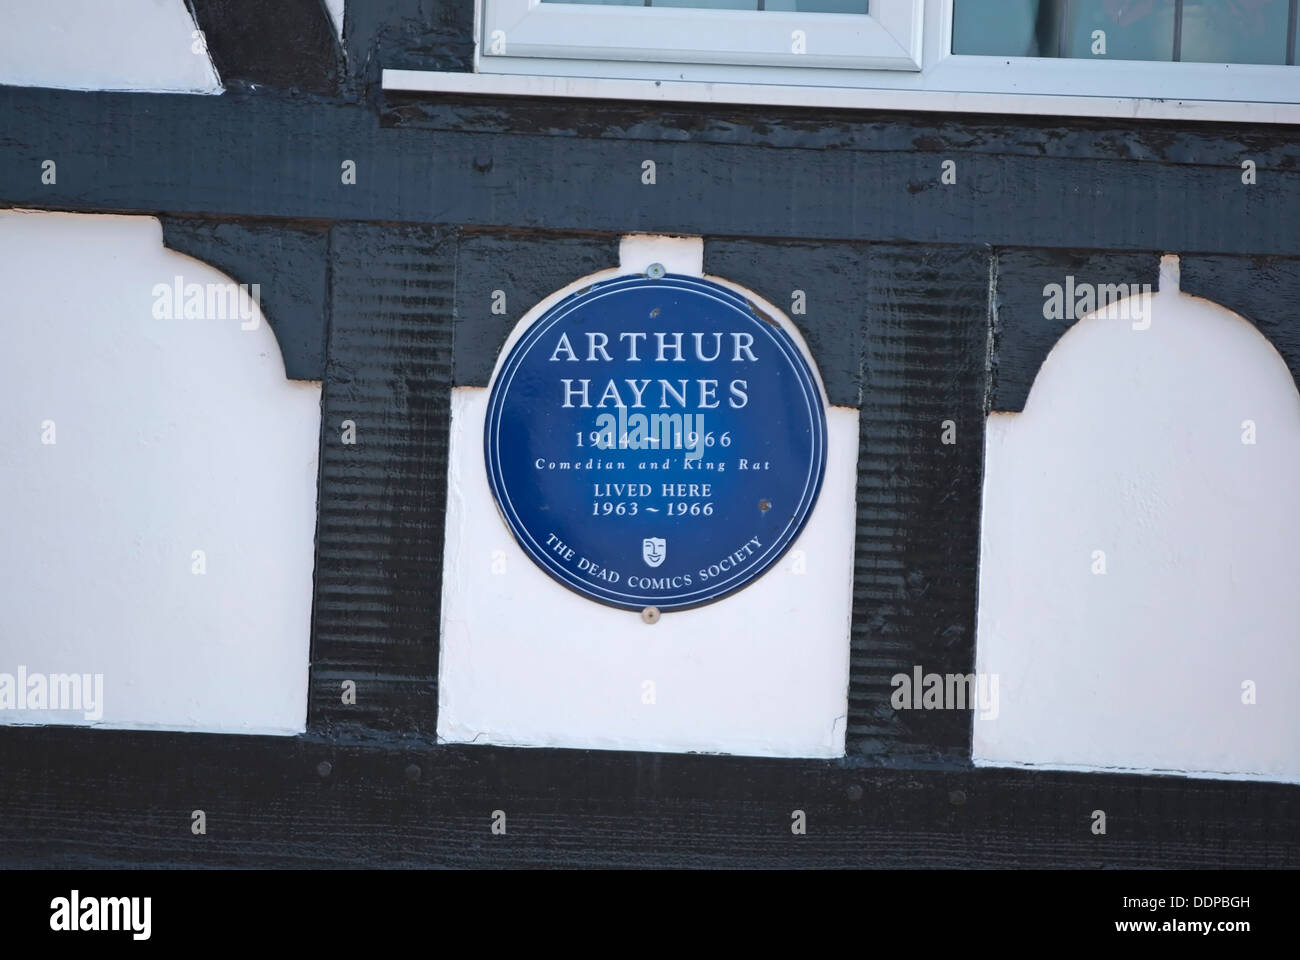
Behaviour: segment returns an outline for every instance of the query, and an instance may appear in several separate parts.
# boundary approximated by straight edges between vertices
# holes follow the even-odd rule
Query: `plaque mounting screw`
[[[644,622],[650,625],[657,623],[660,618],[660,612],[657,607],[649,606],[642,610],[641,615]]]
[[[660,279],[665,276],[666,271],[662,264],[657,262],[651,264],[646,271],[648,277],[652,279]]]

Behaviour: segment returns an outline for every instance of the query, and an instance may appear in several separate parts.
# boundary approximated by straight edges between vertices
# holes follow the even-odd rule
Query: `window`
[[[1297,0],[1002,0],[996,7],[971,0],[931,1],[948,12],[941,25],[949,34],[937,55],[927,50],[926,71],[936,88],[994,93],[1291,104],[1300,102],[1300,72],[1294,70]],[[1228,109],[1215,119],[1243,119]]]
[[[1231,64],[1295,64],[1297,0],[1015,0],[1004,0],[995,6],[976,0],[955,0],[952,52],[956,54],[1029,57],[1093,58]]]
[[[870,0],[858,8],[853,0],[555,0],[479,0],[479,40],[476,75],[385,69],[384,86],[392,90],[872,109],[898,109],[1300,124],[1300,72],[1296,66],[1297,0],[958,0]]]
[[[921,0],[581,0],[575,3],[543,0],[486,0],[481,54],[488,70],[494,58],[544,58],[678,63],[915,70],[920,68]]]

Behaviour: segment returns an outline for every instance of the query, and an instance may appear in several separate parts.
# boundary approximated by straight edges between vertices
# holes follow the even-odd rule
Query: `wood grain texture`
[[[201,218],[162,217],[164,245],[212,265],[240,284],[258,284],[260,306],[279,343],[287,379],[322,380],[324,376],[327,302],[328,234],[326,226],[224,221]]]
[[[343,76],[343,52],[322,0],[185,0],[199,29],[203,31],[207,51],[225,89],[262,86],[325,95],[336,93]]]
[[[993,343],[990,369],[989,410],[1022,412],[1040,367],[1058,340],[1079,319],[1072,314],[1055,320],[1045,316],[1045,288],[1053,283],[1063,287],[1071,276],[1075,285],[1092,284],[1150,285],[1151,292],[1158,289],[1160,255],[1155,253],[1105,253],[1094,251],[1008,249],[999,249],[996,256]]]
[[[454,371],[454,385],[487,387],[502,346],[521,318],[544,298],[576,280],[594,272],[619,266],[619,237],[530,232],[514,234],[464,232],[460,237],[457,252]],[[505,313],[494,313],[492,307],[496,290],[504,295]]]
[[[1300,260],[1274,257],[1221,257],[1192,255],[1180,258],[1180,289],[1184,293],[1206,299],[1225,307],[1252,322],[1271,343],[1286,363],[1300,390],[1300,324],[1297,320],[1297,311],[1300,307]]]
[[[322,441],[309,722],[313,729],[328,729],[336,724],[404,735],[432,731],[436,721],[437,656],[445,505],[455,239],[431,228],[337,225],[331,232],[332,307],[327,374],[322,395]],[[341,684],[350,679],[357,684],[356,704],[343,704]],[[343,442],[344,421],[354,424],[355,444]]]
[[[226,867],[929,867],[1293,867],[1300,864],[1300,797],[1294,787],[1123,775],[965,769],[941,771],[863,769],[840,763],[475,747],[436,747],[426,744],[349,746],[296,739],[214,737],[123,732],[13,729],[0,738],[0,862],[9,867],[117,866]],[[791,813],[800,808],[807,814],[808,835],[791,835]],[[207,815],[207,835],[190,834],[191,812],[199,808]],[[1108,834],[1091,835],[1091,811],[1106,810]],[[493,809],[506,812],[507,835],[489,832]]]
[[[378,104],[382,126],[435,131],[489,134],[530,133],[568,139],[595,138],[720,144],[787,149],[917,153],[932,156],[937,171],[940,159],[979,154],[1055,159],[1135,161],[1158,165],[1202,165],[1235,169],[1240,188],[1241,159],[1252,158],[1260,168],[1289,173],[1300,171],[1300,152],[1287,127],[1149,120],[1126,122],[1111,118],[988,115],[957,113],[780,108],[726,104],[695,105],[670,102],[647,103],[491,96],[468,97],[387,90]]]
[[[417,69],[473,72],[475,0],[364,0],[346,5],[344,39],[351,82],[351,96],[364,96],[367,91],[377,91],[381,69]]]
[[[862,364],[861,333],[868,320],[869,285],[867,260],[868,244],[818,244],[710,238],[704,247],[704,273],[744,285],[782,309],[799,328],[818,367],[830,404],[857,408],[862,402]],[[803,291],[805,313],[791,315],[795,291]]]
[[[884,765],[961,765],[970,761],[970,713],[956,710],[895,710],[890,701],[893,675],[914,671],[966,674],[974,670],[976,600],[983,451],[990,250],[879,245],[870,252],[863,348],[863,395],[859,453],[848,746],[850,754]],[[945,421],[952,421],[954,443],[944,443]]]
[[[910,129],[911,144],[891,135],[880,149],[773,148],[759,138],[740,143],[577,135],[538,132],[536,115],[500,134],[385,127],[368,103],[277,95],[199,96],[65,91],[0,87],[0,205],[51,209],[425,223],[457,226],[615,233],[644,232],[802,240],[838,240],[1299,256],[1300,148],[1279,130],[1254,130],[1278,165],[1259,169],[1260,184],[1244,187],[1237,165],[1109,156],[1097,145],[1080,156],[1064,156],[1046,146],[1073,126],[1005,121],[1007,137],[1041,141],[1042,153],[1003,153],[979,140],[957,151],[916,149],[939,131],[940,117],[887,118]],[[795,131],[819,122],[814,114],[774,110],[770,125]],[[1103,142],[1129,135],[1140,142],[1157,136],[1142,126],[1118,124],[1091,134]],[[951,154],[958,164],[957,185],[940,184],[940,163]],[[573,105],[554,106],[554,124],[574,129]],[[58,161],[58,183],[41,184],[43,159]],[[655,185],[640,182],[644,160],[658,164]],[[356,184],[341,183],[342,161],[356,162]],[[214,162],[206,144],[232,144]],[[644,123],[645,108],[632,107],[626,121]],[[861,116],[859,124],[881,123],[880,114]]]

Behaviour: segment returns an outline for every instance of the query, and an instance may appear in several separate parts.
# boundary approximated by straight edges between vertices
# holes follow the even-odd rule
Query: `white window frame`
[[[926,85],[932,89],[1006,94],[1075,95],[1137,99],[1179,99],[1209,101],[1300,103],[1300,71],[1295,66],[1122,60],[1102,56],[1091,58],[1017,57],[952,54],[953,0],[927,0],[928,9],[942,19],[926,22],[932,29],[937,44],[925,52]]]
[[[475,52],[475,73],[384,70],[385,89],[451,93],[882,110],[929,110],[951,112],[1300,124],[1300,66],[1219,64],[955,55],[951,53],[953,0],[922,0],[921,69],[816,68],[764,61],[760,64],[617,60],[570,56],[520,56],[521,50],[507,42],[507,55],[484,55],[483,42]],[[502,0],[477,0],[478,38],[491,42],[483,9]],[[682,10],[686,17],[722,11]],[[767,12],[729,11],[747,16],[768,16]],[[540,6],[539,0],[504,0]]]
[[[695,8],[606,5],[525,0],[488,0],[480,3],[480,69],[492,70],[496,58],[553,58],[563,60],[636,61],[655,63],[723,64],[885,70],[920,70],[923,0],[872,0],[869,15]],[[794,53],[796,33],[801,35],[803,51]]]

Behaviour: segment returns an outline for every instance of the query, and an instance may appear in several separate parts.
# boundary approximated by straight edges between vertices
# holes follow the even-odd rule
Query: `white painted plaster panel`
[[[196,26],[182,0],[6,0],[0,12],[0,84],[56,88],[218,93],[222,88],[203,44],[195,38]]]
[[[1119,307],[1080,321],[1061,339],[1041,368],[1023,413],[989,416],[986,447],[976,669],[1000,677],[1000,709],[996,717],[975,716],[973,756],[981,764],[1176,772],[1200,776],[1300,781],[1300,701],[1292,689],[1300,671],[1300,561],[1300,398],[1284,361],[1252,324],[1216,305],[1176,292],[1176,269],[1167,257],[1160,291],[1150,299],[1151,329],[1137,330]],[[1245,420],[1255,421],[1257,443],[1242,443]],[[1257,703],[1244,705],[1242,684],[1255,683]],[[1105,574],[1094,573],[1094,551],[1105,551]]]
[[[325,4],[335,28],[336,34],[342,39],[344,32],[345,0],[325,0]]]
[[[847,704],[858,428],[857,410],[828,408],[828,462],[821,496],[803,532],[784,559],[746,588],[706,607],[664,614],[654,626],[645,624],[638,613],[614,609],[581,597],[555,582],[523,553],[501,518],[487,484],[482,446],[489,389],[460,387],[453,390],[440,661],[438,736],[445,742],[777,756],[843,756]],[[630,238],[621,247],[622,268],[583,278],[544,301],[520,321],[506,348],[552,303],[597,279],[663,262],[671,271],[699,275],[700,241]],[[782,322],[802,348],[802,337],[776,307],[750,294],[752,300]],[[643,703],[646,680],[654,683],[655,703]]]
[[[6,335],[0,362],[0,596],[6,613],[0,629],[0,674],[18,670],[104,674],[103,727],[290,734],[305,729],[319,433],[319,384],[287,381],[275,336],[258,310],[255,329],[241,329],[241,320],[155,319],[154,286],[181,275],[186,283],[231,283],[231,277],[162,246],[160,223],[151,218],[0,212],[0,322]],[[0,722],[88,723],[84,716],[0,710]],[[205,551],[206,574],[194,575],[194,550]],[[44,421],[54,421],[54,444],[42,443]]]

